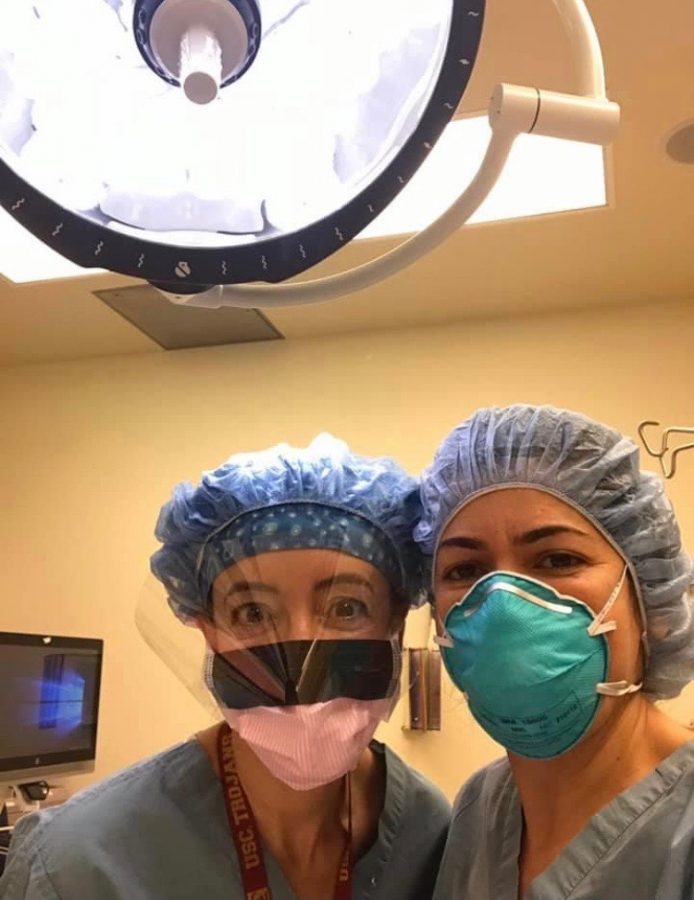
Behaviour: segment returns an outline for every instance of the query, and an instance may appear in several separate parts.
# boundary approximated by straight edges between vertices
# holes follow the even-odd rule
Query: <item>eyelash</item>
[[[228,607],[227,612],[229,622],[232,627],[247,628],[262,627],[266,625],[268,620],[273,618],[274,610],[256,601],[250,600]],[[359,598],[346,596],[342,597],[331,598],[324,619],[330,619],[332,613],[336,613],[337,608],[343,604],[354,604],[357,608],[356,614],[352,616],[342,616],[335,614],[334,618],[341,619],[347,621],[363,618],[372,619],[372,614],[368,604]],[[251,610],[260,610],[263,615],[262,620],[255,622],[248,622],[240,621],[244,611]]]
[[[571,560],[571,561],[562,566],[549,567],[556,569],[563,569],[575,568],[581,565],[585,564],[586,560],[577,554],[567,551],[553,551],[545,556],[542,561],[544,561],[553,557],[558,557]]]
[[[556,572],[563,570],[574,569],[586,563],[585,559],[577,553],[566,551],[549,551],[536,562],[535,567],[545,571]],[[442,580],[451,582],[470,581],[475,581],[487,574],[488,570],[475,561],[455,564],[443,573]],[[565,560],[564,565],[545,566],[541,564],[553,558],[561,558]],[[456,577],[455,573],[462,569],[472,570],[461,576]]]
[[[479,572],[481,568],[478,564],[471,562],[459,563],[451,567],[443,573],[443,581],[465,581],[476,580],[481,577],[485,573],[477,574],[476,576],[471,573],[456,577],[456,573],[463,569],[472,569]]]
[[[359,598],[346,596],[334,598],[330,604],[328,610],[328,615],[338,607],[343,604],[352,604],[358,607],[358,611],[356,616],[348,617],[338,616],[338,618],[348,619],[360,617],[372,618],[371,611],[368,604]]]
[[[262,604],[255,601],[246,601],[234,606],[229,607],[227,611],[228,621],[232,627],[247,628],[261,627],[266,623],[268,618],[272,618],[271,614],[272,610]],[[257,622],[245,622],[241,621],[241,616],[245,610],[261,610],[263,616],[262,620]]]

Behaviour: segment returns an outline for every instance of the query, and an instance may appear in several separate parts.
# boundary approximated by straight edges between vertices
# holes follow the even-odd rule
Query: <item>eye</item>
[[[329,610],[329,616],[345,620],[352,620],[361,617],[369,617],[369,609],[367,604],[360,600],[353,598],[341,598],[333,603]]]
[[[229,615],[231,626],[254,627],[265,625],[270,620],[270,616],[265,608],[259,604],[254,602],[247,602],[230,610]]]
[[[573,569],[577,568],[585,564],[585,560],[575,554],[565,551],[555,551],[544,556],[539,562],[538,567],[546,570],[557,571]]]
[[[441,577],[442,581],[455,583],[472,582],[476,581],[486,573],[485,569],[477,562],[470,561],[468,562],[459,562],[445,569]]]

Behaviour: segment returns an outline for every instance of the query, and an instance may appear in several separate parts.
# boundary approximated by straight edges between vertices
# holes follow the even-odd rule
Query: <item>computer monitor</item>
[[[103,646],[103,640],[0,632],[0,784],[19,784],[48,778],[56,775],[93,771],[95,759]]]

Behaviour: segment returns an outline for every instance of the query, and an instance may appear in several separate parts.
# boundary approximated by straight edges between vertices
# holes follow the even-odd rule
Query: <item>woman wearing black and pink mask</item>
[[[391,460],[357,456],[342,442],[323,434],[304,450],[282,445],[263,452],[237,455],[215,471],[204,474],[200,486],[180,485],[162,510],[156,532],[163,546],[152,558],[152,571],[164,586],[174,614],[204,635],[204,680],[226,721],[99,787],[46,824],[29,851],[29,830],[22,840],[31,889],[10,891],[7,900],[59,897],[63,900],[169,900],[253,898],[279,900],[425,900],[431,896],[449,820],[449,806],[439,792],[372,737],[378,724],[389,716],[398,697],[401,638],[405,616],[422,583],[420,557],[410,535],[418,513],[417,483]],[[46,854],[63,860],[50,874],[50,890],[35,859]]]

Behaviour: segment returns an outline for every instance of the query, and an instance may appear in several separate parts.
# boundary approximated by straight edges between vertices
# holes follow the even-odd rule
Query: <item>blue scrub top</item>
[[[527,890],[522,900],[686,900],[694,899],[694,740],[679,748],[644,779],[622,793],[596,814]],[[518,900],[519,880],[518,862],[522,835],[522,815],[519,797],[507,758],[484,768],[466,783],[456,801],[453,819],[435,892],[435,900]]]
[[[193,739],[126,770],[81,793],[59,807],[24,817],[16,828],[0,890],[1,900],[228,900],[242,900],[245,896],[224,805],[221,785],[203,748]],[[384,758],[387,776],[385,801],[375,844],[355,863],[353,874],[353,900],[430,900],[450,820],[450,805],[440,791],[381,744],[372,741],[372,749]],[[273,900],[295,900],[295,895],[272,855],[265,849],[265,860]]]

